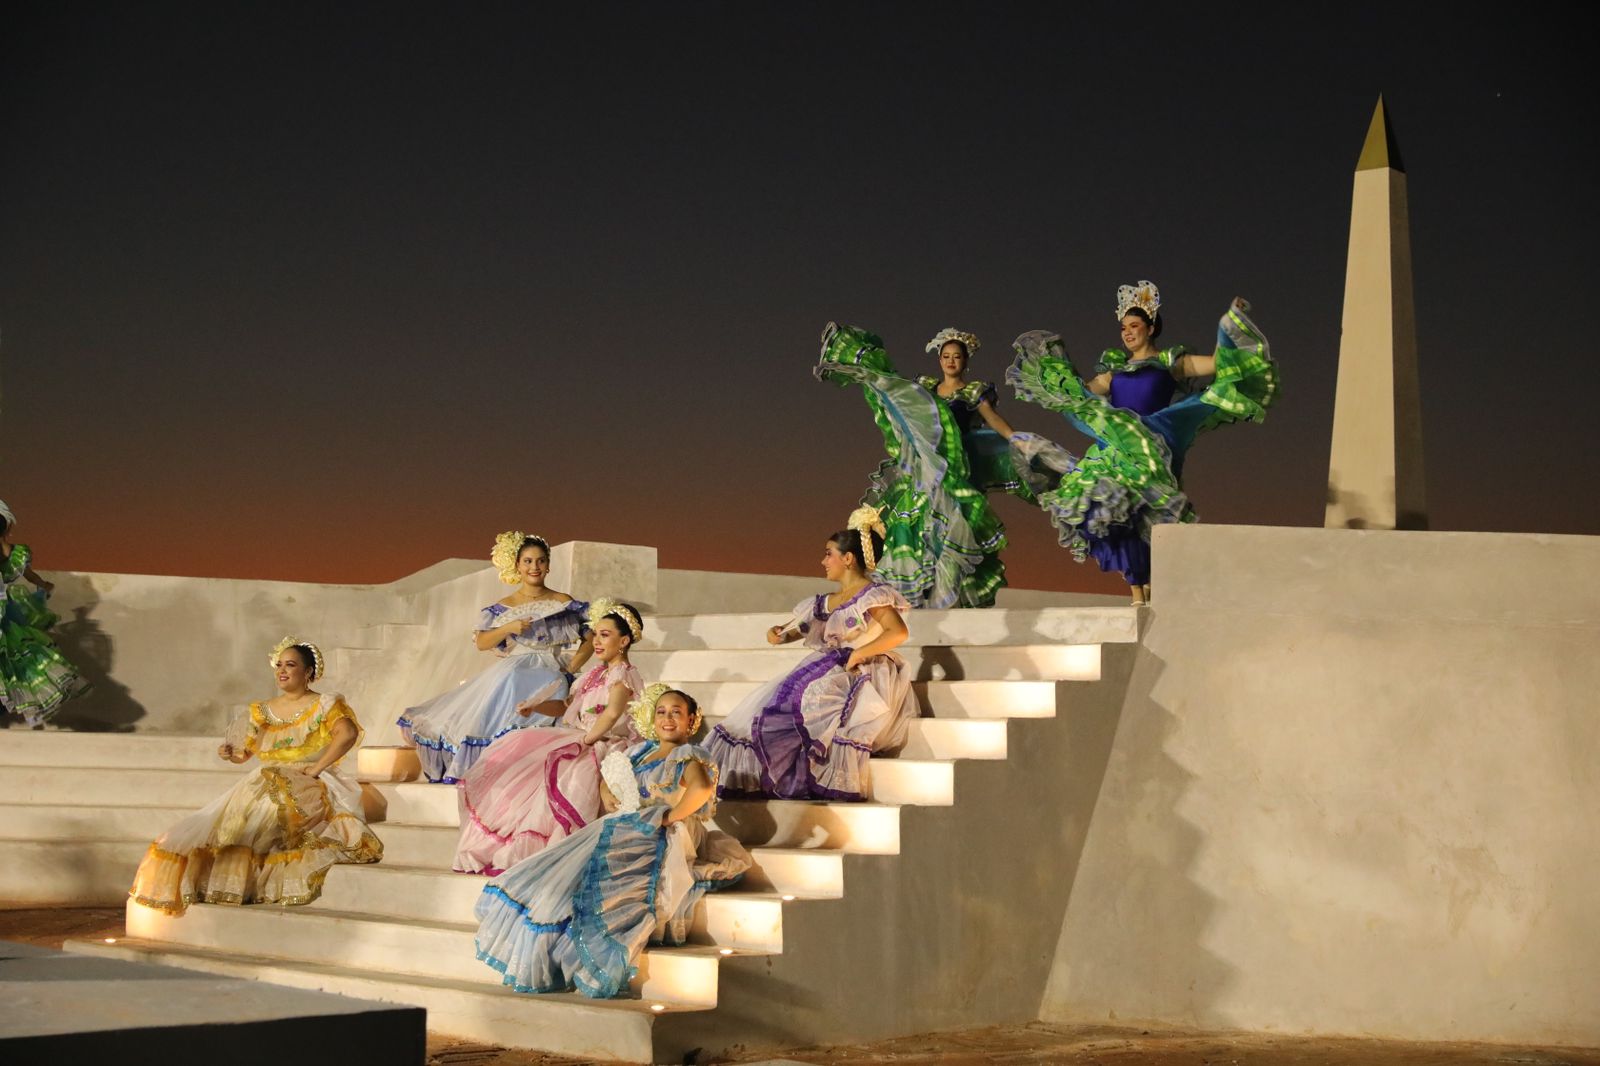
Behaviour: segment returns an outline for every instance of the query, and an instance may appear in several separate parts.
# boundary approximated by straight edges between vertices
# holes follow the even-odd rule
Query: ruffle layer
[[[296,768],[263,766],[250,773],[225,795],[179,823],[148,848],[129,893],[137,903],[179,915],[192,903],[300,905],[318,898],[329,868],[338,863],[376,863],[382,858],[383,846],[354,808],[360,797],[353,784],[335,778],[329,770],[318,780]]]

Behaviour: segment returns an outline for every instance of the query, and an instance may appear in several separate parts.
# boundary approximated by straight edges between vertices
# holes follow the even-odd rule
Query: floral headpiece
[[[633,639],[637,641],[642,635],[642,623],[638,614],[614,598],[602,597],[591,602],[585,620],[592,626],[608,615],[615,615],[625,622]]]
[[[324,661],[321,651],[315,644],[290,636],[286,636],[273,648],[269,658],[270,665],[275,669],[279,658],[284,651],[290,648],[303,648],[309,651],[313,660],[312,669],[309,680],[315,680],[323,676],[325,669]]]
[[[654,741],[659,739],[656,729],[655,720],[656,705],[663,696],[671,692],[681,692],[668,683],[658,682],[646,686],[640,698],[630,705],[629,712],[637,732],[644,739]],[[692,711],[687,734],[692,737],[699,729],[703,720],[703,714],[696,708]]]
[[[518,559],[524,543],[531,540],[542,546],[548,557],[549,549],[548,544],[542,537],[535,534],[526,534],[519,530],[510,530],[497,535],[490,557],[491,563],[499,570],[499,578],[504,584],[517,585],[522,581],[516,569]]]
[[[1128,314],[1129,310],[1136,307],[1145,312],[1152,323],[1160,311],[1160,291],[1152,281],[1140,280],[1136,286],[1124,285],[1117,290],[1117,302],[1116,317],[1119,322]]]
[[[867,505],[863,505],[852,512],[847,521],[846,528],[860,534],[861,551],[863,556],[862,562],[866,571],[871,572],[876,566],[870,533],[875,532],[886,538],[887,530],[881,518],[880,509]]]
[[[950,327],[942,330],[929,341],[925,348],[928,353],[938,354],[946,343],[953,341],[961,343],[969,356],[981,346],[978,337],[974,334]]]

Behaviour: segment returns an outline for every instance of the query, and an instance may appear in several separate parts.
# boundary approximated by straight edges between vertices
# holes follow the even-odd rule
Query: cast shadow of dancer
[[[115,656],[113,641],[93,617],[99,598],[90,581],[82,575],[60,574],[55,576],[56,589],[52,597],[64,607],[57,608],[63,619],[49,633],[60,651],[93,687],[86,695],[64,702],[51,720],[62,729],[83,732],[133,732],[136,723],[149,713],[131,694],[129,688],[111,677]]]

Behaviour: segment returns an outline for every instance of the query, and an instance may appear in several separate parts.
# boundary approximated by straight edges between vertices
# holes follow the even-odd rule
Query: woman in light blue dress
[[[716,769],[705,749],[688,742],[701,725],[696,702],[686,694],[657,683],[648,687],[632,712],[637,727],[648,739],[628,750],[607,756],[602,793],[608,814],[556,844],[511,867],[485,887],[475,910],[480,922],[476,943],[478,958],[501,973],[505,984],[522,993],[576,990],[593,998],[611,998],[625,993],[631,971],[648,942],[683,943],[695,905],[705,893],[736,885],[752,862],[742,845],[708,825],[715,806]]]
[[[439,783],[456,784],[488,745],[500,736],[525,726],[551,723],[545,716],[518,713],[521,706],[567,696],[568,677],[589,658],[588,644],[582,644],[586,603],[545,587],[549,566],[549,546],[541,537],[510,531],[498,536],[491,558],[505,583],[518,585],[517,591],[483,609],[472,635],[480,651],[492,651],[500,658],[494,665],[464,684],[407,710],[397,723],[406,742],[416,747],[427,780]]]

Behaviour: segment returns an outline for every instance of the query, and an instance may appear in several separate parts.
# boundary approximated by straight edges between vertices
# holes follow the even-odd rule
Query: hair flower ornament
[[[877,568],[870,534],[875,532],[881,537],[886,537],[887,531],[878,508],[868,505],[863,505],[852,512],[847,521],[846,528],[860,534],[860,538],[864,569],[869,572]]]
[[[630,636],[637,641],[642,634],[642,623],[637,613],[613,597],[600,597],[590,602],[585,619],[591,629],[602,619],[609,615],[614,615],[622,619],[627,626]]]

